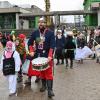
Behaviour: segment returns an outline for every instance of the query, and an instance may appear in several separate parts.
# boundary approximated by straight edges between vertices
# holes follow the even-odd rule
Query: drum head
[[[33,59],[32,63],[33,67],[34,70],[41,71],[46,70],[48,67],[48,58],[43,57],[40,57]]]

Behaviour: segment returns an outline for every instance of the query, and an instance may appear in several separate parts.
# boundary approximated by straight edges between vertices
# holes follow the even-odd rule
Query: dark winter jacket
[[[74,57],[74,51],[76,47],[75,43],[73,41],[73,37],[69,36],[67,36],[65,44],[66,53],[65,56],[66,58],[70,58],[73,59]]]

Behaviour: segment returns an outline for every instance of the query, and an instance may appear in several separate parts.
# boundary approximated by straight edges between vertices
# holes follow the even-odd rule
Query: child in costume
[[[19,34],[19,35],[16,39],[15,46],[16,44],[16,49],[20,56],[22,64],[21,65],[24,63],[26,54],[25,44],[25,40],[26,36],[23,34]],[[22,82],[22,71],[20,66],[20,71],[18,72],[18,76],[17,80],[18,82]]]
[[[3,74],[7,79],[9,86],[9,96],[15,95],[16,93],[17,79],[17,74],[20,69],[21,60],[20,59],[19,53],[15,50],[13,52],[13,42],[9,41],[8,41],[6,45],[6,49],[5,49],[1,60],[1,64],[0,68],[3,72]]]

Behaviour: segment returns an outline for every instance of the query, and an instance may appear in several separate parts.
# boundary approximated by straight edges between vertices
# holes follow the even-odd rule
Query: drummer
[[[32,34],[28,42],[29,49],[31,57],[32,55],[33,57],[35,53],[36,57],[44,57],[48,58],[49,64],[50,67],[44,71],[42,71],[41,70],[40,75],[42,82],[42,89],[41,87],[40,92],[44,92],[47,88],[48,92],[48,97],[52,98],[50,97],[54,96],[53,89],[53,54],[55,46],[55,39],[54,32],[53,32],[49,29],[46,27],[45,20],[44,18],[40,18],[38,22],[38,30],[35,30]],[[33,41],[35,41],[36,45],[36,51],[34,48],[32,45],[33,45]]]

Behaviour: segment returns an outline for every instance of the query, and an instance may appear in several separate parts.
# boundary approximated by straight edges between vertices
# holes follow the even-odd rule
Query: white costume
[[[76,51],[75,60],[79,60],[87,58],[88,56],[93,54],[93,52],[89,47],[85,46],[83,47],[85,48],[79,49],[81,48],[77,48]]]
[[[9,87],[9,93],[11,94],[16,92],[17,80],[17,73],[20,69],[21,59],[20,61],[20,57],[19,54],[16,50],[13,55],[13,56],[15,60],[15,73],[16,71],[15,75],[7,75],[6,77],[8,81]],[[3,62],[4,56],[2,56],[0,68],[2,71],[3,67]],[[5,56],[6,54],[7,50],[6,52],[5,50]]]

